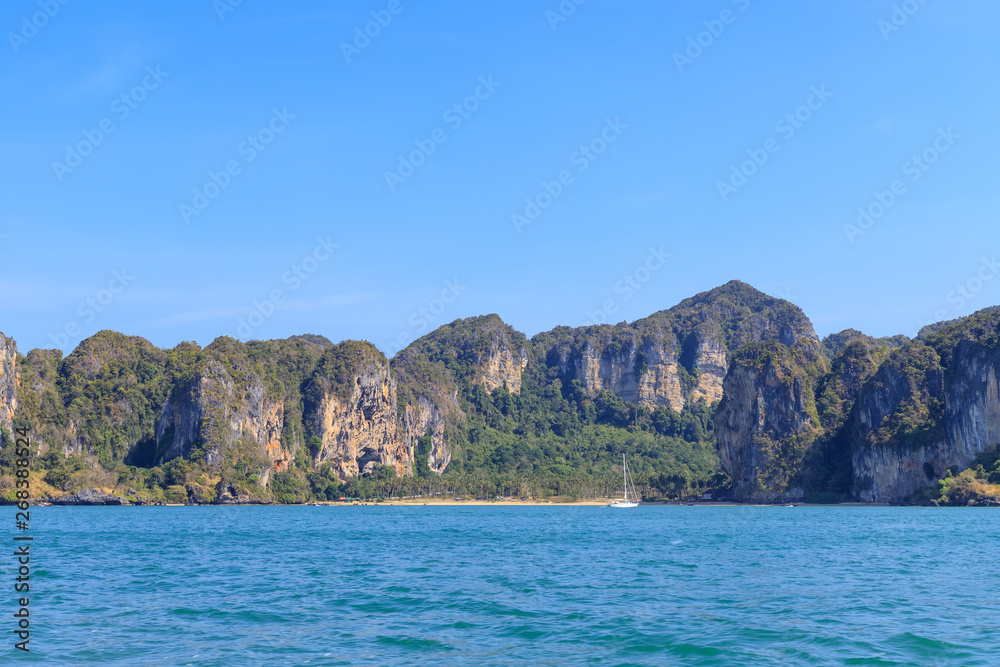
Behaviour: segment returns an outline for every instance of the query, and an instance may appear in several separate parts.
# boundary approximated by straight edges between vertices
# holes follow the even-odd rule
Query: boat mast
[[[624,495],[624,499],[626,503],[628,500],[628,481],[627,468],[625,456],[623,452],[623,473]]]

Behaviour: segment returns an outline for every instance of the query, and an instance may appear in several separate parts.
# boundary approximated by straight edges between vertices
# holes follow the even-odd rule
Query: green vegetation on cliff
[[[883,448],[912,453],[948,439],[946,388],[957,383],[963,393],[948,399],[957,406],[978,390],[986,371],[966,378],[971,357],[992,365],[1000,348],[1000,309],[923,329],[919,339],[873,338],[851,329],[819,340],[799,308],[735,281],[632,323],[557,328],[528,339],[493,315],[456,320],[420,338],[389,361],[370,343],[350,340],[336,345],[317,335],[245,343],[223,336],[204,348],[190,341],[162,351],[141,338],[102,330],[64,358],[55,350],[34,350],[15,359],[21,377],[13,426],[28,428],[44,454],[35,458],[32,481],[42,493],[75,493],[91,487],[145,502],[284,502],[419,494],[583,496],[613,492],[623,454],[627,456],[638,486],[647,497],[676,498],[711,491],[718,496],[749,474],[757,492],[775,495],[797,488],[816,501],[849,498],[857,472],[851,465],[860,450]],[[956,504],[994,498],[1000,475],[995,449],[990,446],[971,467],[928,461],[919,500]],[[337,396],[353,425],[334,424],[335,433],[320,433],[319,405],[326,396]],[[326,456],[347,456],[369,465],[363,477],[345,479],[343,469],[316,457],[322,446]],[[0,496],[13,493],[8,432],[0,449]],[[722,380],[739,405],[725,407],[725,442],[721,439],[719,399]]]
[[[482,478],[498,480],[515,478],[539,484],[539,492],[554,492],[561,480],[574,480],[582,487],[618,473],[622,454],[626,454],[639,484],[649,484],[649,492],[674,496],[723,486],[712,436],[711,407],[701,403],[686,407],[679,415],[668,407],[648,408],[631,403],[604,389],[589,394],[578,379],[564,382],[559,348],[573,344],[574,335],[590,336],[604,331],[611,332],[603,348],[611,348],[608,354],[620,356],[632,340],[631,333],[616,334],[613,327],[561,328],[535,337],[530,341],[492,315],[453,322],[415,342],[392,361],[399,380],[400,405],[405,405],[420,395],[441,405],[443,396],[454,390],[458,409],[448,414],[447,438],[452,457],[443,477],[460,485],[472,478]],[[498,342],[529,361],[520,376],[520,392],[501,385],[489,393],[483,383],[472,382],[493,345]],[[417,461],[419,471],[430,444],[427,435],[418,442]]]
[[[730,354],[749,343],[776,339],[786,345],[794,345],[799,338],[816,338],[812,324],[799,307],[787,301],[770,296],[740,281],[734,280],[719,287],[684,300],[668,310],[661,311],[634,323],[636,329],[644,332],[668,323],[682,346],[693,332],[716,334]]]

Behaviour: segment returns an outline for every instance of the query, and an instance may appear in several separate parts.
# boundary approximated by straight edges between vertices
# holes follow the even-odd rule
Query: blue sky
[[[735,278],[800,305],[823,336],[853,326],[874,335],[915,334],[921,324],[1000,303],[997,173],[1000,7],[987,0],[853,0],[841,3],[734,1],[701,2],[515,0],[491,3],[413,0],[351,2],[186,0],[164,3],[11,0],[0,11],[4,40],[0,61],[3,206],[0,213],[0,329],[22,349],[59,346],[66,352],[99,329],[115,329],[169,347],[188,339],[205,345],[220,334],[262,339],[305,333],[369,340],[387,352],[455,318],[494,312],[528,336],[558,326],[637,319]],[[858,227],[859,208],[875,214]]]

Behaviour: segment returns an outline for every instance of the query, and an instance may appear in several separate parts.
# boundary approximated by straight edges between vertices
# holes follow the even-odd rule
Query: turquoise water
[[[358,507],[33,507],[32,652],[15,662],[63,665],[1000,665],[999,511],[980,509],[801,507],[643,507],[627,511],[587,507],[493,507],[364,506]],[[14,604],[9,598],[2,636],[12,637]],[[13,557],[4,560],[4,577],[13,582]],[[7,507],[4,519],[12,528],[14,508]]]

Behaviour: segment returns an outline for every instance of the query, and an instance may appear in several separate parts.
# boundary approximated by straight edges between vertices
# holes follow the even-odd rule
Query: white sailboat
[[[624,498],[620,500],[609,501],[606,507],[617,508],[633,508],[637,507],[639,498],[634,488],[627,466],[624,453],[623,455]],[[630,501],[630,494],[632,499]]]

